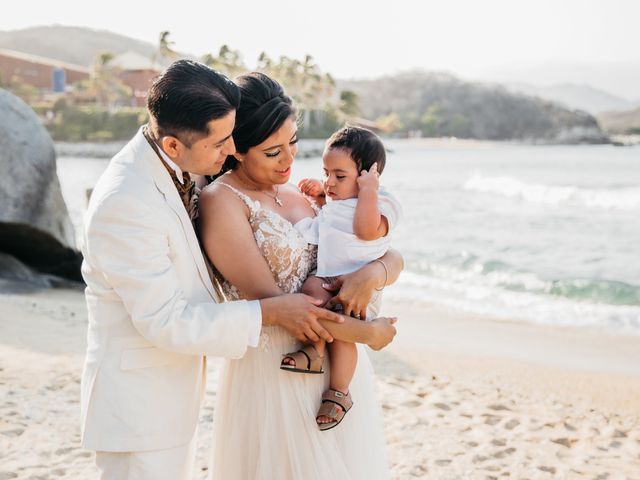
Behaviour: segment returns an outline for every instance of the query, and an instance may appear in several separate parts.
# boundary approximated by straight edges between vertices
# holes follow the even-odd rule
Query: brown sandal
[[[324,416],[328,417],[335,421],[327,423],[317,423],[319,429],[322,431],[328,430],[337,426],[342,420],[353,404],[350,393],[345,394],[339,391],[333,389],[329,389],[323,393],[321,405],[316,416],[316,423],[319,416]]]
[[[319,355],[313,345],[307,345],[295,352],[283,355],[283,362],[286,358],[290,358],[295,361],[295,365],[290,365],[282,362],[280,368],[287,371],[299,373],[316,374],[322,374],[325,372],[322,368],[324,362],[324,358]],[[305,368],[300,368],[299,366],[304,364],[306,361],[307,367]]]

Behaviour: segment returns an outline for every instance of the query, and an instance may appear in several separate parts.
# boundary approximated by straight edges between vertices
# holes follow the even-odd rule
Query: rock
[[[554,140],[556,143],[573,144],[606,144],[612,141],[601,129],[596,118],[586,112],[578,110],[571,111],[562,109],[557,106],[548,106],[548,109],[553,112],[553,118],[556,125],[556,131]]]
[[[14,293],[31,291],[52,286],[48,278],[40,274],[27,266],[14,257],[10,255],[0,252],[0,291],[5,292],[12,292]]]
[[[56,160],[53,142],[32,109],[21,100],[4,90],[0,89],[0,165],[2,171],[0,178],[0,252],[11,255],[26,265],[38,271],[74,280],[81,281],[80,271],[81,255],[75,248],[74,232],[62,195],[56,169]]]

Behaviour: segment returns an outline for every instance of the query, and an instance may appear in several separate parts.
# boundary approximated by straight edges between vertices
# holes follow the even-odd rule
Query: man
[[[155,82],[148,95],[149,123],[114,157],[94,189],[85,221],[83,276],[87,284],[86,295],[89,317],[87,354],[82,380],[82,446],[96,451],[96,462],[104,480],[118,479],[181,480],[191,478],[197,420],[205,386],[205,354],[236,359],[258,343],[261,325],[280,325],[302,341],[332,338],[318,320],[342,322],[341,316],[317,307],[313,298],[298,294],[256,301],[219,302],[223,300],[211,280],[189,213],[192,205],[193,183],[189,174],[210,175],[218,173],[227,155],[235,153],[232,134],[239,97],[238,87],[225,77],[197,62],[181,60],[171,65]],[[378,324],[380,345],[388,343],[395,333],[391,324]]]

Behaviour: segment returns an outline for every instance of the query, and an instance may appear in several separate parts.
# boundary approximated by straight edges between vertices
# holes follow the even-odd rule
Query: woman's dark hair
[[[286,95],[280,84],[263,73],[253,72],[237,77],[235,81],[241,93],[241,101],[236,113],[236,120],[233,137],[237,153],[245,153],[251,148],[263,142],[283,125],[287,119],[296,116],[296,110],[290,97]],[[239,162],[231,154],[226,160],[221,173],[235,169]]]
[[[334,133],[326,142],[326,150],[343,149],[348,150],[351,158],[356,164],[359,172],[364,170],[368,171],[376,163],[378,172],[380,175],[384,169],[386,162],[386,152],[383,144],[379,137],[369,130],[364,128],[347,125]]]
[[[240,102],[240,92],[237,86],[225,76],[201,63],[189,60],[178,60],[173,63],[155,80],[148,93],[147,105],[154,133],[159,137],[168,136],[175,136],[189,147],[196,137],[209,135],[208,122],[222,118],[237,108]]]

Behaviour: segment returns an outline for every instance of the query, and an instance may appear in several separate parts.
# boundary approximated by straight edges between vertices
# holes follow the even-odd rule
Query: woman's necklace
[[[248,189],[255,192],[261,193],[273,199],[276,204],[280,207],[284,205],[282,201],[278,196],[279,192],[279,186],[275,185],[276,192],[274,196],[270,194],[265,191],[254,188],[251,187],[238,176],[236,174],[236,178]]]

